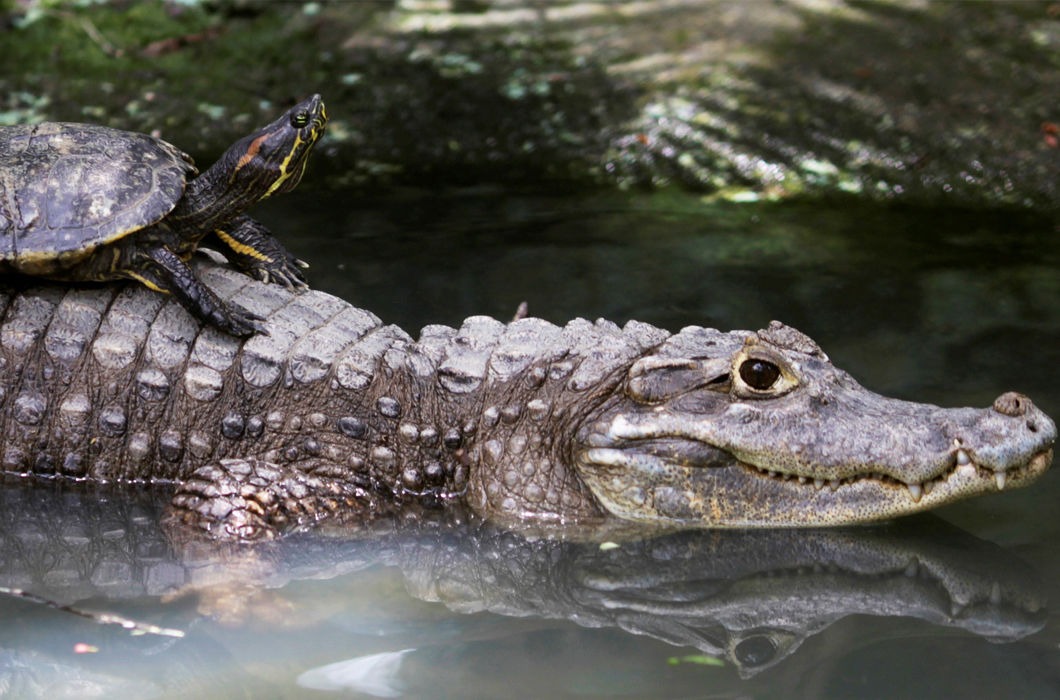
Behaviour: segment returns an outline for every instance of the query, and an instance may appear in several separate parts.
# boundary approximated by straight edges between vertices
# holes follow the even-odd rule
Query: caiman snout
[[[1056,428],[1054,423],[1049,417],[1036,407],[1028,397],[1018,392],[1009,391],[999,396],[994,402],[992,408],[996,412],[1009,417],[1026,419],[1026,428],[1032,433],[1036,433],[1041,441],[1051,445],[1056,436]]]
[[[993,436],[993,439],[978,442],[973,439],[965,440],[963,435],[955,440],[957,464],[962,465],[969,461],[965,447],[971,447],[974,451],[972,461],[994,472],[1000,490],[1006,482],[1005,474],[1028,465],[1034,473],[1039,473],[1049,466],[1052,456],[1052,449],[1056,436],[1056,425],[1046,414],[1036,407],[1028,397],[1018,392],[1006,392],[995,400],[990,411],[984,412],[975,424],[976,432],[984,436]]]
[[[1016,417],[1024,415],[1027,411],[1028,406],[1030,402],[1029,398],[1022,394],[1017,392],[1006,392],[1000,396],[994,401],[993,406],[994,410],[1005,415]]]

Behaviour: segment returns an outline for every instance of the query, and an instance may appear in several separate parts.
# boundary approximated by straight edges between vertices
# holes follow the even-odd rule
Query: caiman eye
[[[291,126],[295,128],[303,128],[309,124],[310,118],[308,113],[305,109],[291,115],[290,122]]]
[[[751,358],[744,361],[739,368],[739,375],[747,385],[756,390],[763,391],[770,389],[780,376],[781,372],[778,366],[765,360]]]

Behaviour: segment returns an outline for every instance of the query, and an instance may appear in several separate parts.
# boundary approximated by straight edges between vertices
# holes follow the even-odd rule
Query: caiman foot
[[[364,509],[371,501],[364,488],[328,477],[316,476],[284,466],[250,458],[225,460],[198,469],[183,483],[173,497],[163,518],[166,527],[192,528],[212,538],[222,539],[255,540],[271,539],[300,526],[351,510]]]

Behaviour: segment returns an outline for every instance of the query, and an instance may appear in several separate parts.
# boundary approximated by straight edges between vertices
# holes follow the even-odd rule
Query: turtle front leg
[[[308,285],[301,271],[310,265],[292,256],[266,227],[248,216],[241,215],[234,218],[225,226],[215,230],[210,238],[215,239],[222,244],[221,249],[233,264],[248,274],[265,282],[275,282],[291,289],[307,289]]]
[[[245,337],[257,332],[267,333],[262,323],[264,319],[255,314],[229,305],[203,284],[192,269],[176,254],[164,246],[147,247],[142,253],[141,263],[133,270],[125,271],[127,275],[158,291],[170,293],[195,317],[225,332],[237,337]]]

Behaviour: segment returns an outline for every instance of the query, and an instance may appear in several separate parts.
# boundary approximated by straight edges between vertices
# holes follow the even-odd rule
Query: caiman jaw
[[[914,503],[920,503],[923,498],[931,495],[937,486],[944,486],[949,493],[960,492],[975,486],[976,493],[988,491],[991,481],[999,492],[1009,486],[1019,487],[1041,475],[1051,465],[1053,450],[1049,448],[1037,453],[1025,463],[999,470],[995,470],[977,465],[973,457],[955,441],[955,449],[951,456],[949,466],[941,474],[918,482],[908,483],[889,476],[882,472],[870,472],[840,479],[811,478],[761,467],[737,460],[738,465],[762,477],[781,480],[785,482],[794,481],[801,485],[811,485],[818,490],[828,487],[833,491],[862,480],[876,481],[885,486],[897,488],[904,487]],[[932,507],[929,503],[924,507]]]
[[[862,463],[855,458],[837,465],[833,453],[830,464],[817,463],[803,454],[784,454],[786,445],[780,440],[772,452],[745,451],[733,443],[716,447],[707,437],[711,417],[666,419],[643,413],[631,419],[622,414],[596,424],[588,435],[587,446],[577,457],[580,472],[606,510],[627,519],[698,524],[705,527],[785,527],[833,525],[878,520],[929,509],[975,495],[1024,486],[1039,477],[1051,464],[1055,425],[1022,397],[1026,404],[1017,416],[995,408],[977,412],[972,409],[936,409],[942,425],[949,416],[960,415],[967,429],[984,426],[976,440],[953,438],[947,451],[924,447],[915,464]],[[1019,438],[983,437],[994,432],[1000,421],[1021,422],[1030,432],[1016,432]],[[841,440],[828,448],[841,451]],[[980,420],[966,422],[975,413]]]

